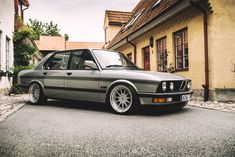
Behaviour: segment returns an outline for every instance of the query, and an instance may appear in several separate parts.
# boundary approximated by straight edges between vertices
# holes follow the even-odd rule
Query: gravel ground
[[[58,101],[50,100],[47,104],[41,105],[26,105],[14,114],[3,121],[0,125],[0,156],[7,157],[15,156],[18,157],[27,157],[36,156],[40,157],[61,156],[59,157],[75,156],[114,157],[130,156],[137,157],[167,157],[171,156],[186,157],[234,157],[235,151],[235,114],[230,112],[224,112],[188,106],[178,111],[159,112],[156,108],[152,107],[143,109],[140,114],[123,116],[111,113],[107,109],[106,105],[95,103],[91,103],[75,101]]]

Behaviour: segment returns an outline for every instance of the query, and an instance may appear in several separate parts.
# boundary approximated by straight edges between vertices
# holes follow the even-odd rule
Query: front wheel
[[[32,83],[29,88],[28,92],[29,96],[29,102],[32,104],[37,104],[44,103],[48,100],[47,99],[42,90],[42,89],[39,84],[35,83]]]
[[[119,114],[128,114],[133,113],[133,112],[136,108],[138,104],[138,100],[137,95],[132,88],[125,85],[118,85],[112,88],[110,93],[108,97],[109,99],[109,103],[111,107],[113,110],[114,111]]]

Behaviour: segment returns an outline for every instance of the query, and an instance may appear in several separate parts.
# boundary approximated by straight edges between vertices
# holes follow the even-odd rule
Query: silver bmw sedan
[[[191,80],[175,75],[169,73],[165,73],[145,71],[139,68],[124,55],[121,53],[99,49],[75,49],[77,50],[59,51],[47,55],[34,69],[21,71],[18,76],[18,83],[21,87],[21,88],[29,93],[29,101],[33,104],[45,104],[48,98],[59,99],[74,99],[78,100],[100,102],[108,104],[113,111],[119,114],[127,114],[132,113],[141,105],[170,106],[180,108],[184,107],[190,99],[193,92],[191,89]]]

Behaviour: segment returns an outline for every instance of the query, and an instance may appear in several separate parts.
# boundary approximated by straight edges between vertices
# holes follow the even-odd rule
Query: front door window
[[[53,56],[45,63],[44,68],[47,70],[66,70],[67,68],[69,59],[70,53],[66,52],[61,52],[63,53],[57,53]]]

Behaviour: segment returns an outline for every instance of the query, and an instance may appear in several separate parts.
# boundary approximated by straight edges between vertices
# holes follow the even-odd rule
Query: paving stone
[[[229,112],[235,112],[235,102],[225,102],[211,101],[203,102],[201,98],[201,100],[198,98],[196,98],[192,100],[189,103],[189,105],[193,106],[206,108],[218,110]]]

